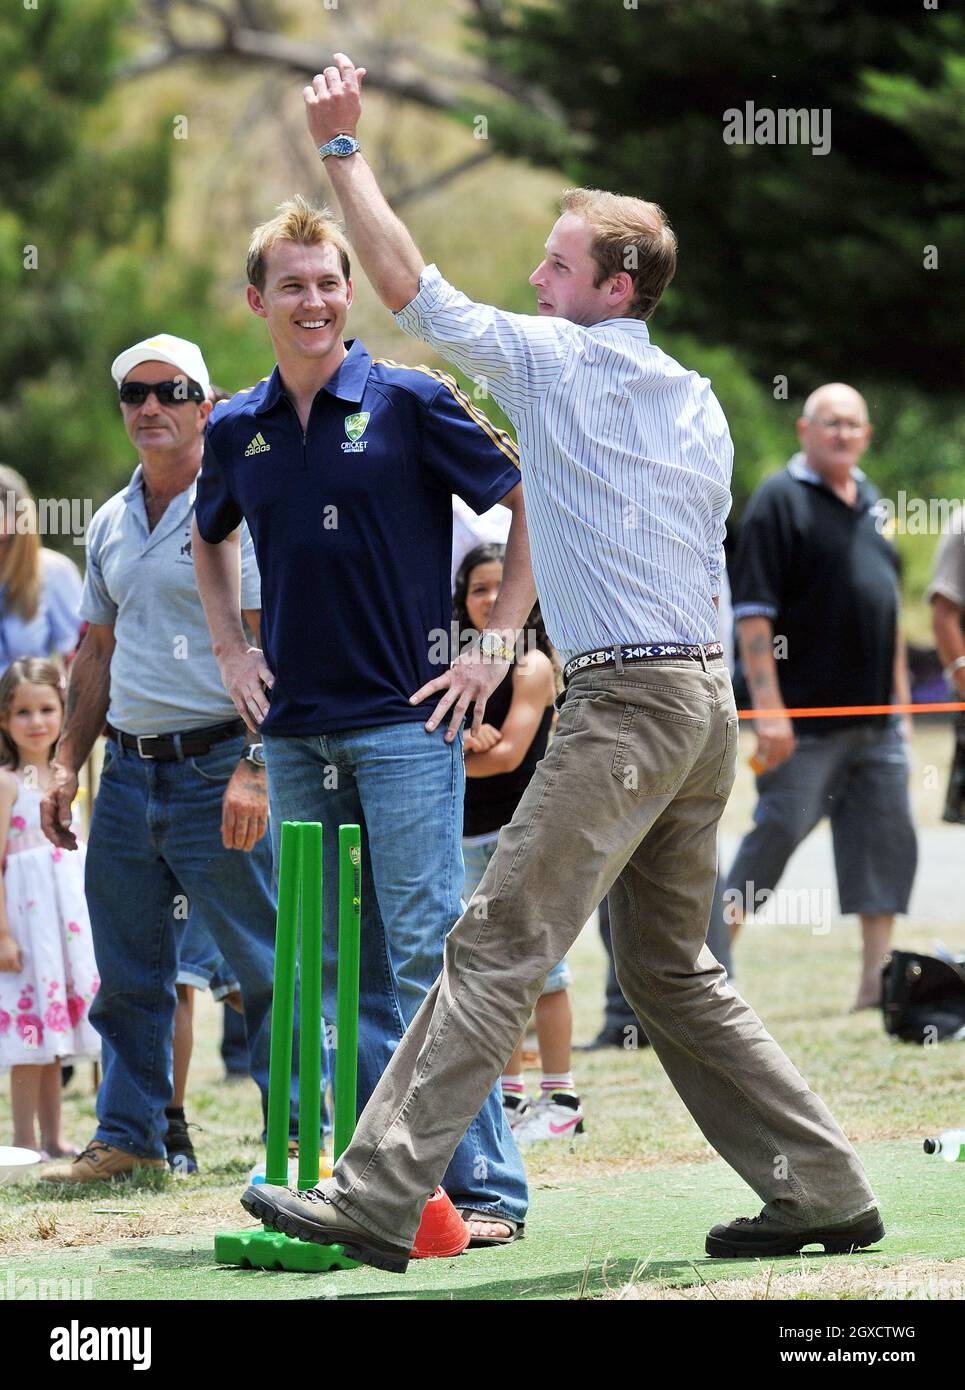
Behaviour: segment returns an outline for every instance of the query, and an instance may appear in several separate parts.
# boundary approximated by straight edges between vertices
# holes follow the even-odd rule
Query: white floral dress
[[[85,846],[73,851],[60,850],[47,840],[40,826],[41,790],[21,785],[12,813],[3,870],[7,916],[12,934],[21,948],[21,972],[0,972],[0,1069],[20,1064],[44,1064],[59,1058],[99,1056],[101,1040],[88,1019],[89,1008],[99,984],[84,890]]]

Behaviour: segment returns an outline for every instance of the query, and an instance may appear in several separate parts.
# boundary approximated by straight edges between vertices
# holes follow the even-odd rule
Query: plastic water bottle
[[[938,1153],[949,1163],[960,1162],[965,1162],[965,1128],[945,1131],[939,1136],[925,1139],[923,1144],[924,1152],[931,1155]]]
[[[298,1183],[299,1158],[296,1149],[290,1147],[288,1159],[288,1176],[287,1181],[290,1188],[296,1187]],[[331,1152],[326,1149],[321,1149],[319,1156],[319,1181],[332,1176],[334,1160]],[[249,1175],[249,1183],[253,1185],[263,1184],[266,1180],[266,1163],[263,1161],[256,1164]]]

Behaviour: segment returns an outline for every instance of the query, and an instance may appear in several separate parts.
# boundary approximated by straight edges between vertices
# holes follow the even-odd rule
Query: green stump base
[[[307,1242],[264,1229],[255,1229],[232,1233],[220,1233],[215,1236],[215,1255],[218,1263],[250,1268],[269,1269],[303,1272],[326,1272],[337,1269],[350,1270],[360,1267],[360,1263],[346,1256],[341,1245],[324,1245]]]

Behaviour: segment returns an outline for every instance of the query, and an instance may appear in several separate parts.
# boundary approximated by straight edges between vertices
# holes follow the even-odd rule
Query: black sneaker
[[[515,1131],[516,1127],[532,1109],[532,1103],[528,1096],[504,1091],[502,1095],[502,1104],[504,1113],[511,1129]]]
[[[729,1223],[716,1225],[708,1234],[704,1248],[709,1256],[729,1258],[797,1254],[807,1245],[823,1245],[826,1254],[844,1254],[878,1243],[886,1232],[876,1208],[848,1222],[796,1231],[774,1221],[763,1212],[755,1218],[741,1217]]]
[[[165,1142],[168,1164],[173,1173],[183,1176],[199,1172],[199,1167],[188,1128],[199,1126],[190,1126],[184,1118],[183,1109],[175,1113],[165,1110],[168,1125]]]

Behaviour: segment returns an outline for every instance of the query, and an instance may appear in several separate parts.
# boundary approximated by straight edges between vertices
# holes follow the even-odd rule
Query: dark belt
[[[622,645],[581,653],[567,662],[563,669],[564,685],[577,673],[588,668],[613,667],[670,659],[689,659],[703,663],[708,659],[720,658],[723,654],[723,645],[719,641],[707,644],[659,643],[653,644]]]
[[[244,721],[240,718],[183,732],[136,736],[122,732],[106,724],[107,734],[123,747],[136,752],[142,759],[159,760],[177,760],[206,754],[215,743],[242,734],[246,728]]]

